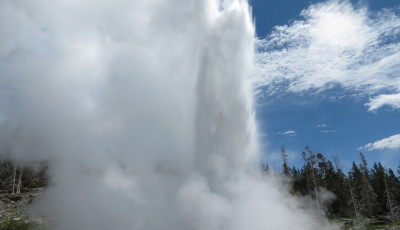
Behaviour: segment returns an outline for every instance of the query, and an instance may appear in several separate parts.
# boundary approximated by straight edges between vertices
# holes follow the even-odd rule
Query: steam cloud
[[[49,229],[105,229],[163,229],[167,230],[188,229],[253,229],[325,229],[305,212],[300,201],[289,195],[285,186],[276,177],[263,177],[253,169],[258,162],[258,148],[250,84],[247,79],[253,56],[254,30],[247,1],[229,0],[221,2],[217,0],[152,0],[56,1],[44,0],[28,1],[0,1],[0,26],[2,33],[0,40],[0,130],[1,153],[21,163],[47,159],[50,163],[51,184],[44,199],[36,205],[36,211],[55,219],[50,224]]]

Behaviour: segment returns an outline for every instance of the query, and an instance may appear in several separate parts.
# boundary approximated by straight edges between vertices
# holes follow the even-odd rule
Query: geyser
[[[301,202],[290,195],[278,178],[261,176],[257,171],[258,161],[258,148],[250,83],[247,77],[252,65],[254,30],[247,1],[235,0],[155,0],[53,1],[49,0],[23,1],[0,1],[0,27],[3,32],[0,38],[0,132],[1,152],[21,163],[47,159],[50,163],[51,183],[44,196],[34,207],[34,212],[50,217],[48,229],[69,229],[102,230],[116,229],[155,230],[199,229],[203,230],[286,229],[322,229],[303,208]]]

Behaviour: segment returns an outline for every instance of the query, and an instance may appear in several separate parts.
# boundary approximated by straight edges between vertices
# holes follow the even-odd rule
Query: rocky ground
[[[382,220],[382,216],[381,218],[365,218],[361,220],[357,221],[354,219],[344,219],[344,218],[332,220],[336,223],[335,225],[340,227],[337,229],[350,230],[400,230],[400,222],[391,221],[387,220]]]
[[[27,213],[26,210],[27,205],[34,199],[42,193],[42,189],[38,188],[27,191],[23,193],[13,195],[5,193],[0,195],[0,230],[12,230],[35,229],[44,229],[41,226],[41,220],[30,217]]]

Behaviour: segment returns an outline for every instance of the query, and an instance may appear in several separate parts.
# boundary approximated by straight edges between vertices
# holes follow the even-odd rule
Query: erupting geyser
[[[300,202],[291,196],[277,178],[260,176],[257,170],[259,160],[251,88],[247,77],[252,65],[254,30],[248,4],[243,0],[152,0],[56,1],[48,0],[22,1],[0,1],[0,27],[3,31],[0,40],[0,134],[1,152],[19,161],[49,160],[50,166],[51,184],[42,200],[35,205],[34,212],[50,217],[49,229],[63,229],[107,230],[112,229],[158,230],[197,229],[205,230],[309,229],[322,229],[302,208]]]

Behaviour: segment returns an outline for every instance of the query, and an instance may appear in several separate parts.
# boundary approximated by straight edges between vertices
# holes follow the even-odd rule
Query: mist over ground
[[[324,229],[311,213],[305,210],[304,202],[290,194],[284,182],[272,175],[262,175],[259,171],[259,147],[249,75],[253,61],[254,28],[248,2],[239,0],[171,0],[131,1],[123,0],[103,1],[39,0],[29,1],[0,1],[0,27],[3,31],[0,40],[0,145],[2,155],[23,164],[44,160],[50,163],[50,185],[43,198],[33,205],[33,214],[51,217],[48,229],[139,229],[209,229],[253,230],[262,229]]]

